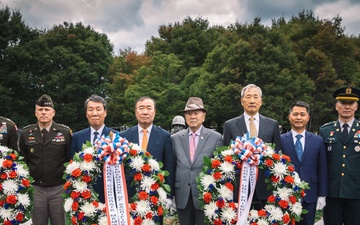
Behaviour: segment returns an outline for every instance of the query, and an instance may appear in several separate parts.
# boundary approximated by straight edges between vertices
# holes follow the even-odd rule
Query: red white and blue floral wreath
[[[106,137],[101,137],[93,147],[90,142],[84,144],[81,152],[75,154],[72,161],[66,165],[64,177],[66,180],[64,187],[66,193],[64,207],[67,214],[67,218],[73,225],[82,224],[97,224],[101,225],[110,224],[124,224],[147,225],[160,223],[160,216],[164,215],[167,195],[170,190],[169,186],[164,183],[164,178],[169,172],[161,170],[163,164],[153,159],[150,153],[141,149],[137,144],[129,143],[126,139],[119,136],[119,133],[111,133]],[[94,191],[92,186],[101,172],[102,167],[104,172],[105,200],[105,204],[98,201],[98,194]],[[125,167],[128,167],[133,176],[133,180],[137,193],[132,199],[129,204],[126,191]]]
[[[31,215],[33,191],[33,179],[30,175],[28,167],[25,162],[22,161],[22,157],[16,151],[4,146],[0,146],[0,224],[9,225],[16,225],[25,223],[31,221]]]
[[[259,225],[278,225],[293,224],[301,219],[301,214],[306,212],[302,207],[301,203],[305,194],[304,190],[309,188],[307,183],[301,180],[290,161],[288,156],[280,153],[276,153],[271,146],[267,145],[260,139],[255,137],[251,138],[247,134],[242,137],[238,137],[231,143],[230,147],[221,147],[216,150],[212,159],[205,158],[203,170],[200,174],[197,180],[200,195],[199,200],[205,212],[206,223],[212,225],[233,224],[244,225],[242,224]],[[251,201],[255,188],[258,168],[265,171],[268,188],[273,189],[273,194],[268,197],[266,206],[260,210],[250,210]],[[235,174],[235,170],[241,170],[239,190],[239,200],[237,203],[233,201],[233,197]]]

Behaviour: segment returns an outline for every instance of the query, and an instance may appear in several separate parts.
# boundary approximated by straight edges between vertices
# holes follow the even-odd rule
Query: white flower
[[[2,167],[4,160],[4,158],[0,158],[0,169]]]
[[[85,202],[80,208],[80,210],[84,212],[85,216],[91,216],[95,213],[96,207],[90,202]]]
[[[142,157],[140,156],[136,156],[134,157],[133,157],[131,162],[130,163],[130,167],[134,168],[137,172],[141,172],[141,169],[144,164],[144,161]]]
[[[224,209],[223,210],[221,214],[224,220],[230,222],[234,219],[235,219],[237,215],[236,215],[235,211],[231,208],[228,207]]]
[[[294,171],[293,173],[294,183],[295,185],[299,185],[301,182],[301,181],[300,177],[298,173]]]
[[[284,200],[288,200],[290,195],[293,193],[293,190],[285,187],[283,188],[279,188],[275,191],[273,192],[276,194],[282,199]]]
[[[234,165],[228,162],[223,162],[222,164],[221,162],[220,169],[221,170],[226,174],[230,173],[234,171]]]
[[[0,214],[1,218],[3,218],[5,220],[9,220],[13,219],[12,216],[13,218],[13,213],[11,209],[12,208],[6,209],[2,207],[0,207]]]
[[[108,225],[108,221],[106,216],[102,216],[98,219],[99,225]],[[131,224],[133,224],[132,222]]]
[[[205,188],[203,189],[207,189],[210,185],[215,185],[215,181],[216,182],[214,178],[212,177],[214,176],[209,175],[205,174],[207,175],[202,176],[200,181],[202,186]]]
[[[146,219],[142,221],[142,225],[156,225],[156,224],[153,220],[149,219]]]
[[[228,200],[232,200],[233,196],[233,192],[228,188],[224,185],[221,185],[219,189],[218,187],[217,189],[219,193],[219,195]]]
[[[159,195],[159,201],[163,203],[165,203],[165,199],[167,198],[167,194],[165,190],[161,187],[159,187],[157,191]]]
[[[262,219],[259,219],[257,223],[259,225],[268,225],[269,224],[266,220]]]
[[[155,160],[154,159],[150,159],[148,162],[149,165],[151,166],[152,170],[159,171],[160,169],[159,163]]]
[[[87,187],[87,183],[82,181],[74,181],[73,184],[74,189],[79,192],[82,192],[88,190]]]
[[[23,205],[25,207],[31,206],[30,205],[31,202],[29,196],[27,193],[23,194],[19,193],[17,197],[18,197],[18,199],[19,203]]]
[[[265,152],[264,156],[267,157],[271,157],[275,152],[273,148],[269,146],[268,146]]]
[[[0,146],[0,152],[2,152],[3,157],[0,158],[3,158],[9,154],[6,154],[10,151],[11,151],[8,147],[4,146]]]
[[[225,150],[221,152],[221,155],[226,156],[230,155],[230,156],[235,154],[233,150],[231,149],[227,149],[229,150]]]
[[[104,203],[98,202],[99,204],[97,208],[100,210],[103,210],[106,206]]]
[[[24,168],[25,167],[21,164],[17,164],[17,172],[19,176],[26,177],[29,175],[29,170]]]
[[[66,198],[64,204],[64,209],[67,213],[68,212],[72,209],[73,199],[71,198]]]
[[[211,218],[213,218],[217,216],[218,215],[214,212],[219,209],[217,208],[219,207],[217,207],[215,202],[211,201],[209,204],[205,204],[204,209],[205,216],[211,220]]]
[[[267,205],[265,206],[265,210],[266,210],[270,213],[269,218],[269,219],[274,220],[282,220],[282,216],[283,216],[282,210],[278,207],[276,207],[272,205]]]
[[[16,192],[18,189],[18,183],[13,180],[5,180],[2,184],[3,192],[7,195],[16,193]]]
[[[85,161],[80,164],[80,169],[83,171],[91,171],[97,168],[96,163],[95,165],[94,161],[86,162]]]
[[[137,144],[133,143],[131,146],[131,149],[134,150],[139,151],[137,152],[142,151],[141,147]]]
[[[258,214],[258,210],[253,210],[255,209],[251,210],[250,209],[250,213],[249,211],[250,215],[249,218],[254,219],[258,218],[259,217]]]
[[[79,168],[80,166],[81,165],[77,162],[75,161],[73,161],[67,165],[66,169],[66,173],[71,175],[74,170]]]
[[[141,216],[145,216],[151,209],[148,201],[144,201],[142,200],[137,202],[136,212]]]
[[[83,150],[81,151],[85,154],[92,154],[90,155],[96,154],[96,149],[93,147],[88,147]]]
[[[282,162],[277,162],[276,164],[275,162],[273,169],[272,169],[274,173],[277,178],[283,179],[285,172],[286,174],[287,168],[286,164],[280,163]]]
[[[297,202],[290,207],[292,208],[290,208],[292,212],[299,216],[301,215],[302,211],[302,207],[301,203]]]
[[[145,190],[146,192],[150,192],[150,189],[151,185],[152,185],[157,182],[156,181],[154,178],[150,177],[144,176],[142,180],[140,185],[141,189]]]

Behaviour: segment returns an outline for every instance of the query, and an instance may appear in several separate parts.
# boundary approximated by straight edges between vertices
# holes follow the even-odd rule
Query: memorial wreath
[[[165,212],[166,199],[167,195],[170,190],[169,186],[164,183],[164,177],[168,175],[167,171],[161,170],[163,164],[153,159],[150,153],[141,149],[137,144],[130,143],[126,139],[119,136],[119,133],[111,133],[106,137],[104,136],[97,140],[95,146],[92,146],[90,142],[84,144],[81,152],[75,154],[71,162],[67,163],[64,177],[66,180],[64,187],[66,193],[64,206],[67,213],[67,217],[73,225],[82,224],[117,224],[154,225],[160,223],[160,218]],[[105,204],[98,201],[98,194],[94,191],[92,186],[100,175],[103,167],[104,175]],[[126,188],[125,167],[130,171],[137,192],[128,203]]]
[[[230,147],[220,147],[215,151],[213,159],[205,158],[203,170],[200,174],[197,180],[200,195],[199,200],[204,210],[207,225],[208,224],[220,225],[225,224],[237,224],[241,225],[245,224],[256,225],[276,225],[293,224],[301,219],[301,214],[306,212],[302,207],[301,203],[305,194],[304,190],[309,188],[307,182],[301,181],[298,174],[295,170],[288,156],[281,153],[276,153],[271,146],[266,144],[261,139],[254,137],[249,139],[249,133],[242,137],[238,137],[231,143]],[[273,194],[268,197],[266,206],[260,210],[250,210],[251,201],[255,187],[257,175],[257,167],[265,172],[266,180],[269,189],[273,190]],[[234,183],[236,170],[240,170],[239,199],[237,203],[233,201]],[[251,193],[249,197],[247,193]]]
[[[22,161],[22,159],[16,151],[4,146],[0,146],[0,223],[6,225],[15,225],[27,222],[27,221],[31,220],[31,216],[33,189],[32,185],[33,180],[29,173],[29,170],[25,162]]]

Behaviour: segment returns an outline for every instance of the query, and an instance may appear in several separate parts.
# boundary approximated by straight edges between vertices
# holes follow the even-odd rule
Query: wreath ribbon
[[[114,134],[110,132],[110,136],[106,137],[101,137],[99,141],[95,142],[100,146],[98,150],[98,155],[100,159],[105,162],[103,167],[104,179],[105,201],[107,213],[107,219],[109,225],[117,225],[124,224],[130,225],[130,212],[127,193],[125,173],[124,164],[122,163],[128,154],[129,150],[129,144],[127,140],[120,137],[118,133]]]

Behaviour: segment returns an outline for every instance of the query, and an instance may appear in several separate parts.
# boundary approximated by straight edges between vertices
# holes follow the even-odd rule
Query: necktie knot
[[[92,134],[94,134],[93,143],[95,143],[96,139],[97,141],[98,135],[99,133],[96,131]]]
[[[304,135],[298,134],[295,136],[297,139],[298,140],[300,140],[303,136]]]
[[[43,128],[42,131],[43,134],[47,134],[48,132],[46,128]]]

